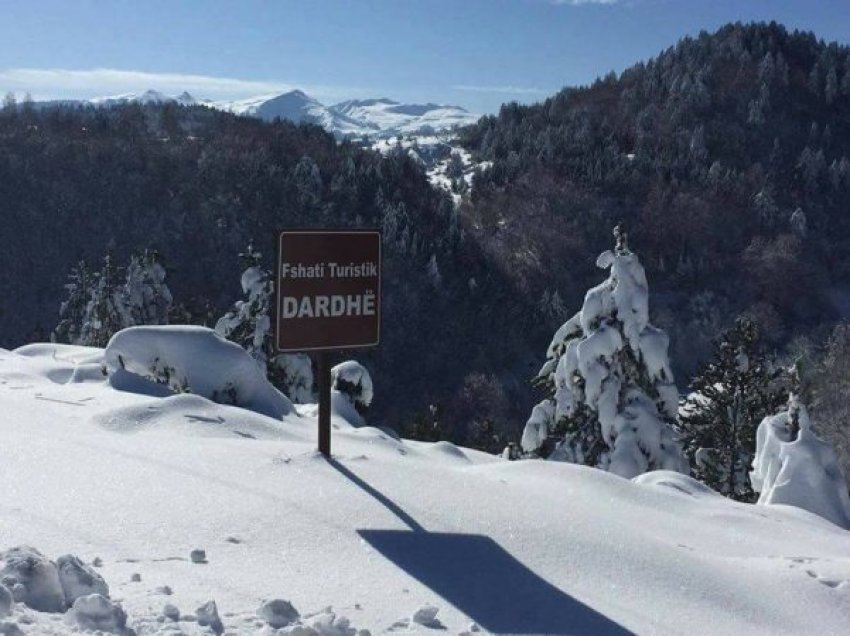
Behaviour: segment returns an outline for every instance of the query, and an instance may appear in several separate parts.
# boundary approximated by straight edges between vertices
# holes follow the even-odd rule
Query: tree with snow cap
[[[173,300],[171,293],[165,282],[166,272],[163,259],[157,251],[145,250],[142,254],[131,256],[126,275],[126,281],[119,293],[123,325],[126,327],[136,325],[154,325],[167,324],[169,311]]]
[[[667,469],[687,473],[688,465],[672,430],[677,416],[678,395],[667,355],[668,341],[667,334],[648,323],[648,287],[644,270],[637,256],[629,248],[625,231],[618,225],[614,230],[616,242],[614,251],[604,251],[597,260],[599,268],[611,270],[608,279],[588,291],[581,309],[557,331],[547,351],[547,360],[535,381],[548,389],[549,397],[535,407],[523,433],[522,444],[524,450],[554,459],[594,466],[628,478],[656,469]]]
[[[248,351],[267,375],[269,380],[295,402],[304,403],[314,401],[313,385],[314,381],[310,359],[304,354],[287,354],[275,355],[271,322],[273,279],[270,271],[262,267],[262,256],[250,242],[246,251],[240,255],[244,269],[241,279],[241,286],[246,298],[238,301],[215,325],[215,331],[224,337],[238,344]]]
[[[787,410],[765,418],[758,427],[755,456],[750,477],[754,490],[760,493],[758,505],[784,504],[806,509],[850,531],[850,497],[846,480],[832,446],[816,435],[801,397],[802,389],[801,370],[799,360],[791,370],[791,388]]]

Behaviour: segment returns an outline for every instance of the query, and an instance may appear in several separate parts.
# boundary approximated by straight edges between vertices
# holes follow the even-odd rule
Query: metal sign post
[[[314,352],[319,393],[319,421],[318,442],[319,452],[330,457],[331,371],[328,352],[345,349],[371,347],[379,344],[380,328],[381,269],[381,234],[379,230],[283,230],[278,235],[276,292],[275,345],[278,352]]]

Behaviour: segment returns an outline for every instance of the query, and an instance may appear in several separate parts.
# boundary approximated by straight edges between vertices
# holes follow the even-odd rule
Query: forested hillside
[[[779,348],[800,334],[820,338],[826,326],[847,313],[850,165],[850,48],[820,41],[810,33],[788,33],[781,25],[733,25],[683,41],[653,59],[583,88],[568,88],[536,105],[510,104],[463,132],[463,142],[479,161],[493,162],[475,178],[472,199],[463,210],[485,252],[504,263],[501,269],[533,296],[549,302],[555,290],[570,310],[575,311],[587,286],[598,278],[592,258],[610,243],[610,228],[621,220],[629,230],[655,292],[652,301],[654,320],[670,332],[675,365],[680,372],[690,372],[706,356],[711,339],[741,311],[756,317],[771,345]]]
[[[56,323],[68,272],[81,258],[96,270],[107,253],[121,266],[142,249],[156,250],[163,256],[175,305],[172,321],[212,325],[241,294],[239,255],[252,240],[270,269],[273,262],[274,230],[283,227],[326,226],[375,226],[384,228],[385,277],[382,345],[372,353],[360,352],[356,356],[370,366],[378,388],[375,418],[406,422],[433,403],[446,404],[469,372],[503,368],[515,353],[507,337],[522,321],[522,315],[492,319],[509,293],[500,275],[485,264],[474,243],[466,239],[450,197],[432,188],[420,168],[402,152],[386,157],[336,141],[319,127],[264,122],[197,107],[129,104],[113,108],[65,107],[40,109],[8,101],[0,114],[0,198],[2,209],[0,268],[0,345],[8,347],[48,337]],[[514,350],[525,344],[516,337]]]

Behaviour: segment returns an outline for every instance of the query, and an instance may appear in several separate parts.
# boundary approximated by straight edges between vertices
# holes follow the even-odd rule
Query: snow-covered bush
[[[269,375],[271,381],[278,387],[294,402],[299,404],[316,403],[316,393],[314,387],[314,378],[311,358],[305,354],[297,353],[295,354],[280,354],[273,359]]]
[[[785,504],[805,509],[830,521],[843,528],[850,530],[850,500],[847,483],[832,447],[816,435],[812,427],[806,408],[796,393],[792,392],[787,410],[765,418],[757,430],[756,453],[750,477],[754,490],[760,493],[758,504]]]
[[[215,401],[243,407],[274,418],[279,418],[292,410],[292,403],[268,381],[256,361],[239,346],[226,340],[211,329],[195,326],[138,326],[122,330],[111,339],[105,351],[107,370],[111,377],[127,373],[167,385],[173,391],[190,392]]]
[[[551,396],[535,408],[523,434],[522,442],[525,452],[545,454],[554,459],[595,466],[627,478],[652,470],[663,469],[687,472],[688,467],[672,428],[677,418],[678,395],[667,355],[668,341],[666,334],[649,323],[647,281],[638,257],[628,249],[625,234],[615,227],[616,250],[603,252],[597,260],[598,267],[611,270],[608,279],[587,292],[582,309],[557,331],[547,351],[547,361],[538,375],[538,382],[548,389]]]
[[[358,411],[362,413],[369,407],[373,399],[373,385],[371,377],[367,369],[358,362],[350,359],[334,366],[331,371],[331,381],[333,390],[345,395]]]

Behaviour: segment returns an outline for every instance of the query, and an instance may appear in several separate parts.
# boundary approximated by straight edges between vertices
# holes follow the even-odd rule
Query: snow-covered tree
[[[77,344],[99,347],[105,347],[111,337],[125,326],[122,317],[121,302],[119,285],[120,273],[113,264],[110,255],[105,255],[101,269],[94,276],[94,281],[81,325],[80,334]]]
[[[757,504],[782,504],[794,506],[810,511],[850,531],[850,497],[847,483],[832,446],[816,435],[800,395],[799,368],[792,371],[792,387],[787,410],[765,418],[758,427],[755,457],[750,475],[754,490],[760,494]]]
[[[61,303],[59,313],[60,320],[53,333],[51,339],[55,342],[70,344],[76,344],[80,343],[81,330],[84,320],[87,306],[91,296],[94,277],[88,266],[84,261],[80,261],[71,271],[68,276],[68,281],[64,286],[68,297]]]
[[[758,329],[753,321],[741,319],[721,336],[716,344],[712,360],[702,367],[692,382],[692,393],[684,400],[680,409],[679,435],[691,465],[694,476],[725,496],[742,501],[753,501],[754,497],[748,473],[755,450],[755,435],[757,426],[763,418],[776,412],[785,400],[785,395],[777,381],[780,372],[773,369],[760,347]]]
[[[598,267],[611,270],[608,279],[587,292],[582,309],[557,331],[547,352],[547,361],[538,375],[538,382],[548,388],[550,396],[535,407],[523,433],[522,446],[527,453],[535,453],[559,460],[590,465],[630,478],[650,470],[665,469],[688,472],[688,465],[673,431],[677,415],[678,394],[667,355],[668,341],[666,334],[648,323],[648,287],[644,270],[635,254],[629,250],[625,233],[617,226],[615,250],[602,253],[597,260]]]
[[[241,284],[245,299],[237,301],[231,309],[216,322],[215,331],[224,337],[240,345],[252,356],[267,375],[270,381],[294,401],[299,403],[310,402],[314,400],[312,367],[309,358],[303,354],[287,354],[275,355],[271,322],[273,279],[271,272],[263,268],[261,255],[251,243],[240,257],[244,270],[241,277]]]
[[[273,348],[270,320],[270,305],[273,288],[271,273],[262,267],[261,259],[262,255],[254,248],[253,243],[249,243],[247,250],[239,255],[244,270],[241,277],[241,285],[245,299],[237,301],[231,309],[217,321],[214,331],[243,347],[265,369],[271,356]]]
[[[120,309],[124,326],[167,324],[169,312],[173,299],[170,291],[165,282],[166,272],[161,256],[155,251],[146,250],[140,255],[133,255],[127,268],[125,284],[120,292]]]

